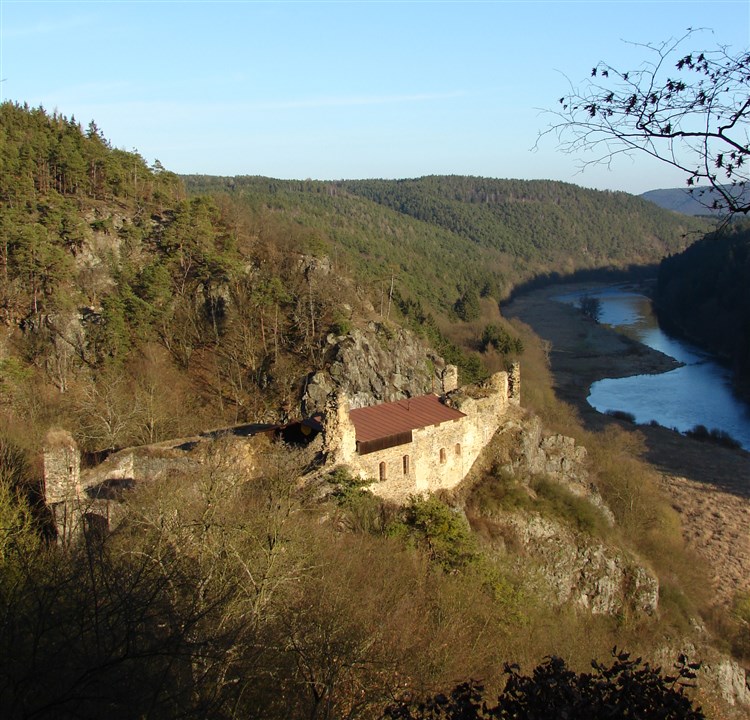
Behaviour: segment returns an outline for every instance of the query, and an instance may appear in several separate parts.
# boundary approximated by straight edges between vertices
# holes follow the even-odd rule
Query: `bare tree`
[[[706,207],[729,214],[749,214],[750,194],[745,192],[748,179],[750,98],[750,51],[734,52],[722,44],[713,50],[685,51],[697,32],[690,28],[683,36],[656,44],[638,45],[647,57],[638,69],[625,71],[601,61],[592,69],[589,78],[579,85],[571,84],[567,94],[559,98],[558,109],[550,111],[556,119],[539,136],[555,135],[562,151],[592,158],[581,160],[582,168],[595,164],[610,165],[617,156],[644,153],[685,172],[689,189]]]

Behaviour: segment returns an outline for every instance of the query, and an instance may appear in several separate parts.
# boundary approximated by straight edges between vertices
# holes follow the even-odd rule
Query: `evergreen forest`
[[[750,383],[750,231],[746,223],[737,221],[726,226],[720,232],[708,234],[681,253],[669,256],[662,261],[659,269],[656,299],[659,318],[664,325],[724,358],[731,366],[740,384],[746,389]]]

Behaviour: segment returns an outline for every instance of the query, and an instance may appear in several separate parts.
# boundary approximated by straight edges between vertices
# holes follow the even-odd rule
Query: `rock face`
[[[703,671],[709,681],[714,681],[723,700],[731,706],[739,706],[746,710],[750,705],[750,688],[747,673],[734,659],[723,657],[714,661],[710,661],[704,664]]]
[[[548,510],[542,515],[530,500],[529,506],[488,509],[474,505],[473,512],[482,516],[482,524],[488,529],[494,549],[526,567],[533,566],[538,585],[536,592],[557,605],[572,604],[593,614],[608,615],[653,615],[658,609],[659,584],[657,577],[633,555],[573,526]],[[538,419],[515,416],[501,427],[488,451],[486,461],[509,480],[520,493],[536,499],[531,481],[536,477],[543,477],[592,504],[610,526],[615,520],[589,477],[586,451],[571,438],[557,434],[545,434]]]
[[[621,550],[608,547],[594,538],[578,532],[553,519],[530,513],[509,513],[492,519],[503,528],[503,534],[519,550],[523,562],[534,561],[543,591],[559,605],[569,602],[594,614],[615,615],[626,613],[653,615],[657,610],[659,587],[657,577]]]
[[[750,706],[750,677],[747,670],[736,661],[719,650],[705,638],[693,637],[684,641],[664,646],[654,653],[654,661],[666,670],[672,668],[675,660],[680,654],[684,654],[691,662],[699,661],[701,666],[697,673],[696,684],[705,694],[710,706],[716,711],[716,700],[720,700],[721,713],[711,714],[711,717],[720,717],[726,720],[746,720]],[[700,628],[701,632],[705,632],[705,628]]]
[[[310,415],[324,410],[327,398],[336,390],[348,398],[352,410],[382,402],[390,402],[431,392],[442,393],[445,361],[414,334],[405,329],[371,322],[364,331],[355,329],[349,335],[338,337],[329,335],[326,361],[327,371],[318,372],[310,377],[302,399],[303,415]]]
[[[614,525],[614,517],[601,496],[595,484],[591,481],[587,466],[587,452],[585,447],[577,446],[574,439],[560,434],[545,434],[538,418],[530,417],[521,422],[507,424],[501,431],[500,453],[496,460],[503,470],[522,480],[534,476],[545,476],[560,483],[572,493],[587,500],[599,509],[610,525]]]

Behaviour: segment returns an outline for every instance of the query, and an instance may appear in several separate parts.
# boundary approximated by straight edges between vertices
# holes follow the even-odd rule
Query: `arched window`
[[[410,470],[410,460],[409,455],[404,455],[402,459],[403,467],[403,473],[404,475],[408,475]]]
[[[460,456],[461,454],[461,447],[460,443],[456,443],[455,446],[455,454],[456,456]]]
[[[443,464],[446,462],[447,457],[446,450],[445,448],[441,448],[440,451],[440,463]]]
[[[379,477],[381,481],[383,481],[387,479],[387,467],[385,462],[380,462],[379,467]]]

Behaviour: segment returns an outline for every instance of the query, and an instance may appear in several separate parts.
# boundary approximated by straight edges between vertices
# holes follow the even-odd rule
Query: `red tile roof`
[[[357,442],[366,442],[433,425],[462,418],[465,414],[442,403],[437,395],[430,394],[358,409],[350,410],[350,418],[355,427]]]

